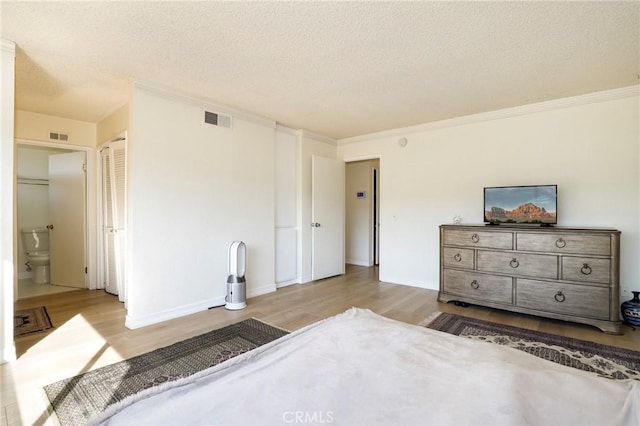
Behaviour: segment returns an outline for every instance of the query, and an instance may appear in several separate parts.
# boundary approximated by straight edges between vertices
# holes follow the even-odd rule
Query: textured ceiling
[[[307,129],[336,139],[558,98],[638,84],[640,76],[640,2],[215,2],[211,1],[153,2],[13,2],[1,1],[1,37],[16,42],[16,108],[95,123],[127,100],[130,80],[139,80],[273,119],[284,125]]]

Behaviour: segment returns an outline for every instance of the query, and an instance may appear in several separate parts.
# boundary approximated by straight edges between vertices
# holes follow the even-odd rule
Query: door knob
[[[310,225],[313,227],[321,227],[321,224],[316,222],[315,222]]]
[[[50,224],[46,226],[47,229],[51,230],[55,229],[54,228],[53,224]]]

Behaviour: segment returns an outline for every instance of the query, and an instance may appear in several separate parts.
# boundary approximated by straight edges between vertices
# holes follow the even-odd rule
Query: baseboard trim
[[[250,288],[248,292],[247,293],[247,298],[250,298],[270,293],[276,291],[276,287],[275,283],[273,284],[269,284],[254,288]]]
[[[211,307],[220,306],[225,304],[225,296],[223,295],[215,298],[208,299],[192,304],[170,309],[164,311],[146,315],[136,316],[127,315],[125,318],[125,327],[132,329],[136,329],[192,314],[195,313],[207,310]]]
[[[132,329],[136,329],[192,314],[203,311],[213,307],[225,306],[226,302],[225,299],[226,294],[213,298],[207,299],[203,301],[166,310],[161,312],[145,315],[135,317],[128,314],[125,319],[125,327]],[[255,288],[251,288],[247,293],[247,298],[254,297],[273,292],[277,289],[274,283]]]
[[[292,280],[283,281],[283,282],[276,283],[276,288],[281,288],[289,286],[295,284],[299,283],[298,282],[296,279],[292,279]]]
[[[301,276],[299,283],[302,284],[308,283],[313,281],[311,275],[307,275],[305,276]]]

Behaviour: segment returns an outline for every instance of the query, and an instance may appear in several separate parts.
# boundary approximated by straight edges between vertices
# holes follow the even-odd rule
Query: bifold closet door
[[[124,277],[126,241],[126,219],[125,215],[126,209],[126,160],[125,141],[110,142],[107,147],[102,150],[103,204],[104,273],[105,287],[107,292],[118,295],[120,301],[125,301]]]

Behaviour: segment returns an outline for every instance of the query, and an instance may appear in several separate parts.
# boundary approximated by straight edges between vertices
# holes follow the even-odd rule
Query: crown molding
[[[329,144],[330,145],[337,146],[339,142],[335,139],[307,130],[302,129],[301,134],[302,138],[308,138],[317,141]]]
[[[12,53],[15,57],[16,45],[13,41],[12,41],[4,39],[0,39],[0,49],[5,52]]]
[[[136,89],[140,89],[166,99],[188,104],[205,108],[214,112],[231,116],[235,119],[239,119],[275,129],[276,125],[275,120],[270,119],[254,114],[222,105],[214,103],[205,99],[194,97],[176,92],[176,91],[160,87],[150,83],[141,81],[134,81],[132,86]]]
[[[636,96],[640,96],[640,84],[626,87],[553,100],[509,108],[464,116],[412,126],[341,139],[337,141],[339,146],[376,139],[398,136],[464,125],[536,113],[613,100]]]

